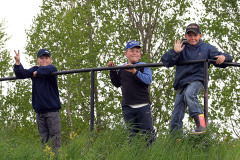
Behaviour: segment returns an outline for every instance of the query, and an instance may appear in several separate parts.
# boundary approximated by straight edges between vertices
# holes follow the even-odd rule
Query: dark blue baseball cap
[[[41,57],[42,55],[46,55],[50,57],[51,57],[51,56],[50,52],[46,49],[40,49],[37,54],[37,58]]]
[[[128,42],[126,46],[125,51],[130,48],[137,47],[141,48],[141,46],[139,42],[135,41],[132,41]]]

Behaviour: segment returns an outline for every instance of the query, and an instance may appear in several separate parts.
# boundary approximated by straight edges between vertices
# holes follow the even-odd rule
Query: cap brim
[[[191,32],[195,32],[193,33],[199,34],[200,32],[192,29],[188,29],[190,30],[186,31],[186,33]]]
[[[38,55],[37,58],[42,57],[40,56],[46,55],[50,57],[51,57],[51,55],[43,53],[43,54]]]
[[[141,48],[141,46],[137,45],[130,47],[132,48],[136,47]]]

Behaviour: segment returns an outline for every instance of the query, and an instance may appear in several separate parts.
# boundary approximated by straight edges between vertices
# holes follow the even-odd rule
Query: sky
[[[13,57],[15,56],[14,50],[20,50],[21,59],[21,63],[26,63],[25,58],[23,53],[21,56],[21,53],[25,51],[24,48],[27,44],[26,40],[27,36],[26,35],[25,30],[30,29],[30,27],[35,16],[37,16],[37,13],[40,13],[40,7],[42,4],[42,0],[0,0],[1,1],[0,10],[0,22],[5,22],[5,29],[4,31],[10,39],[6,42],[6,49],[8,49]]]

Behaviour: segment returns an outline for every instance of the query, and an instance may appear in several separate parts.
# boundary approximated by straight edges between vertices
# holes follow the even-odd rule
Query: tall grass
[[[211,160],[240,160],[240,140],[220,140],[216,138],[213,138],[211,131],[199,136],[192,136],[188,135],[178,141],[173,137],[159,133],[157,140],[151,146],[147,146],[147,143],[142,135],[138,135],[130,140],[128,137],[128,133],[122,126],[118,126],[113,130],[108,129],[104,130],[99,133],[94,132],[92,133],[86,131],[78,135],[76,133],[72,135],[66,143],[62,144],[62,150],[57,154],[53,155],[47,148],[41,146],[39,138],[34,137],[32,134],[22,136],[21,134],[14,135],[14,132],[8,137],[6,129],[1,129],[0,136],[0,159],[7,160],[39,160],[48,159],[71,160],[184,160],[191,159],[196,160],[200,159],[203,160],[207,159]]]

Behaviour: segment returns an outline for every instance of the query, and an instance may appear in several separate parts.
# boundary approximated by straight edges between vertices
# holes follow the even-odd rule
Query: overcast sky
[[[38,14],[36,13],[40,13],[40,7],[38,7],[42,5],[42,0],[0,0],[1,1],[0,8],[0,19],[1,23],[4,19],[5,23],[5,32],[10,38],[11,39],[6,42],[6,48],[10,51],[11,55],[15,56],[14,55],[14,50],[18,50],[19,49],[21,53],[24,52],[24,48],[26,45],[26,37],[25,30],[30,28],[31,27],[33,18]],[[21,61],[24,61],[24,58],[21,58]]]

